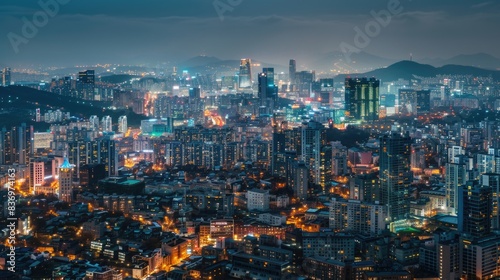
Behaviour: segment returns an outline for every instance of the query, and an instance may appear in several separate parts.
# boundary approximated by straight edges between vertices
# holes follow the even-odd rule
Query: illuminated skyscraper
[[[32,126],[28,126],[24,123],[17,127],[12,127],[10,131],[5,128],[0,130],[0,164],[6,164],[4,165],[15,164],[29,164],[29,158],[33,155],[34,141],[34,134]]]
[[[252,80],[251,63],[251,59],[241,59],[239,77],[239,88],[246,89],[251,88],[252,86]]]
[[[11,69],[9,68],[4,68],[2,72],[2,86],[9,86],[11,83]]]
[[[77,84],[76,82],[77,87],[77,91],[78,93],[77,97],[80,98],[88,100],[94,100],[95,84],[95,71],[93,70],[85,70],[87,71],[79,72],[78,77]]]
[[[387,206],[388,210],[388,216],[391,222],[407,218],[410,212],[409,197],[410,184],[412,180],[412,175],[410,167],[411,153],[411,138],[408,136],[403,136],[397,132],[390,135],[385,135],[380,138],[380,175],[379,173],[381,188],[381,203]]]
[[[321,151],[322,147],[325,143],[326,139],[326,130],[322,124],[314,121],[310,121],[309,123],[303,125],[301,129],[301,161],[303,161],[310,170],[310,177],[312,181],[316,184],[320,184],[321,180]]]
[[[72,192],[73,188],[72,183],[73,173],[73,169],[74,165],[70,164],[67,158],[65,158],[63,163],[59,168],[59,199],[66,202],[70,203],[72,200]]]
[[[296,84],[296,61],[294,59],[290,59],[289,66],[289,79],[291,85]]]
[[[346,78],[345,83],[345,108],[348,114],[352,119],[368,121],[378,120],[379,116],[379,89],[380,81],[373,78],[368,79],[366,78]]]

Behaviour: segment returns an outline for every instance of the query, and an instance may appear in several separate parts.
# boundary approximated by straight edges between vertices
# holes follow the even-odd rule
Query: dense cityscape
[[[479,66],[500,61],[483,53],[455,59],[454,63],[435,67],[415,60],[412,53],[406,58],[381,65],[350,61],[345,49],[341,59],[325,68],[294,58],[279,62],[247,58],[224,60],[202,54],[181,62],[133,64],[104,63],[73,66],[8,65],[0,61],[0,264],[0,279],[67,280],[168,280],[225,279],[278,280],[284,279],[393,280],[500,279],[500,67]],[[238,8],[237,1],[214,1],[215,10],[222,22],[225,14]],[[389,19],[402,11],[389,0]],[[18,49],[28,42],[18,41]]]

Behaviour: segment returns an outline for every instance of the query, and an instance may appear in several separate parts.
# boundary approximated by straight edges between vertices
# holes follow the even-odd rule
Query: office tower
[[[308,193],[309,175],[309,171],[307,167],[304,162],[295,161],[292,166],[292,171],[289,177],[291,177],[291,186],[294,192],[294,196],[301,201],[305,201],[307,199]]]
[[[407,218],[409,212],[409,190],[412,179],[412,175],[410,167],[411,143],[411,138],[408,136],[403,136],[397,132],[390,135],[385,135],[380,138],[380,171],[379,173],[381,189],[381,204],[388,206],[388,216],[390,221],[395,221]]]
[[[272,113],[271,109],[272,110],[277,103],[278,91],[277,87],[274,83],[274,68],[263,68],[263,72],[258,74],[258,96],[260,101],[260,105],[266,107],[269,112],[266,113],[268,114]]]
[[[127,116],[120,116],[118,119],[118,132],[121,133],[126,133],[128,129],[128,127]]]
[[[241,59],[240,65],[239,80],[239,88],[244,89],[248,89],[252,87],[252,79],[251,64],[251,60],[249,59]]]
[[[41,159],[31,159],[30,162],[29,169],[30,167],[29,185],[30,193],[35,193],[35,189],[38,187],[43,185],[45,176],[44,171],[45,173],[45,165],[43,160]]]
[[[491,222],[493,207],[492,188],[481,184],[477,179],[473,181],[467,181],[466,184],[460,187],[459,196],[458,227],[458,231],[469,236],[476,237],[480,237],[491,233]]]
[[[277,125],[274,128],[272,144],[272,158],[271,167],[272,173],[276,176],[282,177],[286,177],[286,168],[285,147],[285,143],[286,139],[285,134]]]
[[[193,87],[195,88],[190,88],[189,91],[189,98],[192,99],[200,99],[201,97],[201,89],[198,87]]]
[[[290,59],[289,64],[289,80],[291,85],[294,85],[296,82],[296,61],[294,59]]]
[[[15,164],[20,164],[22,165],[29,164],[29,158],[33,155],[34,143],[34,135],[32,126],[27,126],[24,122],[18,127],[13,127],[9,130],[3,127],[0,131],[0,150],[3,152],[0,152],[0,164],[6,164],[4,165]]]
[[[311,93],[312,88],[312,83],[314,82],[315,78],[315,73],[310,71],[302,71],[296,73],[296,85],[298,89],[300,96],[303,97],[309,98]]]
[[[319,101],[323,104],[331,104],[333,100],[334,84],[334,80],[331,78],[323,78],[325,79],[320,79],[318,83],[319,88],[315,90],[316,94],[318,94],[317,99]]]
[[[95,84],[95,71],[93,70],[85,70],[87,71],[79,72],[78,74],[78,78],[76,83],[77,93],[77,97],[80,98],[87,100],[94,100]]]
[[[256,189],[252,189],[247,191],[247,206],[248,210],[254,210],[265,211],[269,210],[269,205],[270,199],[269,194],[269,190]]]
[[[99,131],[99,127],[100,127],[99,123],[99,119],[96,115],[92,115],[92,117],[91,115],[89,119],[90,125],[90,129],[93,131]]]
[[[430,111],[431,107],[430,90],[418,90],[416,91],[417,99],[417,113],[425,113]]]
[[[355,120],[371,121],[379,119],[379,91],[380,81],[373,78],[368,79],[366,78],[345,78],[345,108],[348,116]]]
[[[4,68],[2,72],[2,86],[4,86],[5,87],[10,85],[11,83],[11,69],[9,68]]]
[[[459,203],[458,196],[459,187],[465,184],[468,179],[467,172],[467,168],[466,163],[467,157],[463,155],[457,156],[450,162],[446,163],[445,168],[445,179],[446,199],[448,212],[453,214],[457,214],[458,207]]]
[[[90,163],[100,163],[105,165],[105,169],[107,173],[107,176],[115,176],[118,172],[118,155],[116,147],[116,142],[108,138],[102,138],[97,140],[97,146],[98,156],[97,162],[87,162]]]
[[[80,185],[81,187],[91,191],[96,190],[98,186],[98,181],[107,178],[107,173],[105,169],[105,164],[85,164],[80,167],[79,173]]]
[[[493,201],[492,206],[492,226],[491,224],[492,229],[496,230],[500,229],[500,209],[499,211],[500,203],[500,174],[494,173],[488,173],[480,175],[480,184],[487,187],[490,187],[492,191],[492,197]]]
[[[500,275],[500,249],[500,238],[495,234],[490,234],[476,238],[470,238],[466,236],[462,236],[460,239],[459,257],[460,265],[461,279],[469,280],[484,279],[497,279]],[[440,278],[443,279],[453,279],[451,278]]]
[[[309,121],[311,122],[302,125],[301,130],[301,161],[303,161],[310,170],[310,179],[316,184],[320,184],[321,176],[321,172],[320,168],[321,162],[321,147],[325,144],[326,140],[326,131],[324,127],[321,123],[313,121]]]
[[[112,132],[112,120],[111,116],[104,116],[101,121],[101,125],[103,133],[104,132]]]
[[[65,158],[63,163],[59,168],[59,199],[66,202],[71,203],[72,199],[73,185],[72,187],[73,176],[72,171],[73,173],[74,167],[72,164],[70,164],[67,158]]]
[[[500,166],[496,166],[496,158],[494,154],[481,154],[476,154],[477,170],[479,174],[492,173],[500,173]]]

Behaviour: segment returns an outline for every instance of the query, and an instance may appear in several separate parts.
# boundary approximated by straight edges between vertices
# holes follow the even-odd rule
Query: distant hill
[[[364,73],[358,73],[339,75],[335,78],[339,79],[343,79],[347,76],[356,77],[375,77],[384,81],[395,81],[399,79],[404,79],[408,80],[413,79],[417,76],[420,77],[434,77],[437,75],[468,75],[489,77],[490,76],[497,80],[500,80],[500,71],[483,69],[469,66],[453,65],[447,65],[440,67],[435,67],[431,65],[423,64],[411,61],[401,61],[387,67]]]
[[[479,53],[475,54],[465,54],[456,56],[446,59],[428,59],[422,60],[423,63],[427,63],[435,66],[452,65],[456,65],[471,66],[480,68],[496,70],[500,70],[500,59],[491,55],[484,53]]]
[[[340,51],[334,51],[319,57],[313,64],[316,70],[328,72],[332,71],[340,71],[341,73],[352,72],[364,72],[373,70],[378,68],[385,67],[397,61],[395,60],[389,59],[370,54],[365,52],[353,53],[350,55],[348,59],[344,53]]]
[[[55,110],[60,109],[61,111],[70,112],[72,116],[83,118],[87,118],[91,115],[96,115],[100,117],[107,115],[111,116],[115,122],[120,115],[127,115],[129,125],[135,126],[140,124],[140,121],[147,118],[144,116],[138,115],[128,110],[115,110],[105,109],[112,104],[108,102],[89,101],[65,96],[58,95],[54,93],[42,91],[26,87],[16,86],[9,87],[0,87],[0,127],[17,125],[23,122],[31,123],[34,117],[33,115],[36,108],[41,108],[43,114],[48,110]]]

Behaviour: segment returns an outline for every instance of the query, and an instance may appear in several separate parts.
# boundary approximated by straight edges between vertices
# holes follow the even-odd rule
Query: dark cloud
[[[356,0],[351,1],[311,0],[245,0],[225,13],[223,21],[218,15],[212,0],[109,0],[105,1],[91,0],[82,1],[74,0],[60,7],[60,11],[27,42],[19,45],[19,52],[15,53],[6,34],[12,33],[22,35],[23,17],[31,19],[35,12],[42,10],[36,1],[3,0],[0,9],[0,64],[27,64],[68,65],[100,63],[156,63],[160,61],[179,61],[196,55],[203,54],[229,59],[248,57],[283,64],[291,57],[306,61],[316,61],[321,55],[338,49],[341,42],[353,43],[355,34],[354,27],[364,28],[373,18],[370,12],[385,9],[390,1]],[[487,52],[499,57],[497,29],[500,23],[498,2],[453,1],[449,0],[435,1],[428,0],[414,1],[401,1],[402,13],[393,17],[391,23],[380,31],[363,50],[380,56],[394,58],[406,58],[410,52],[416,57],[447,57],[463,53]],[[229,0],[218,0],[225,3]]]

